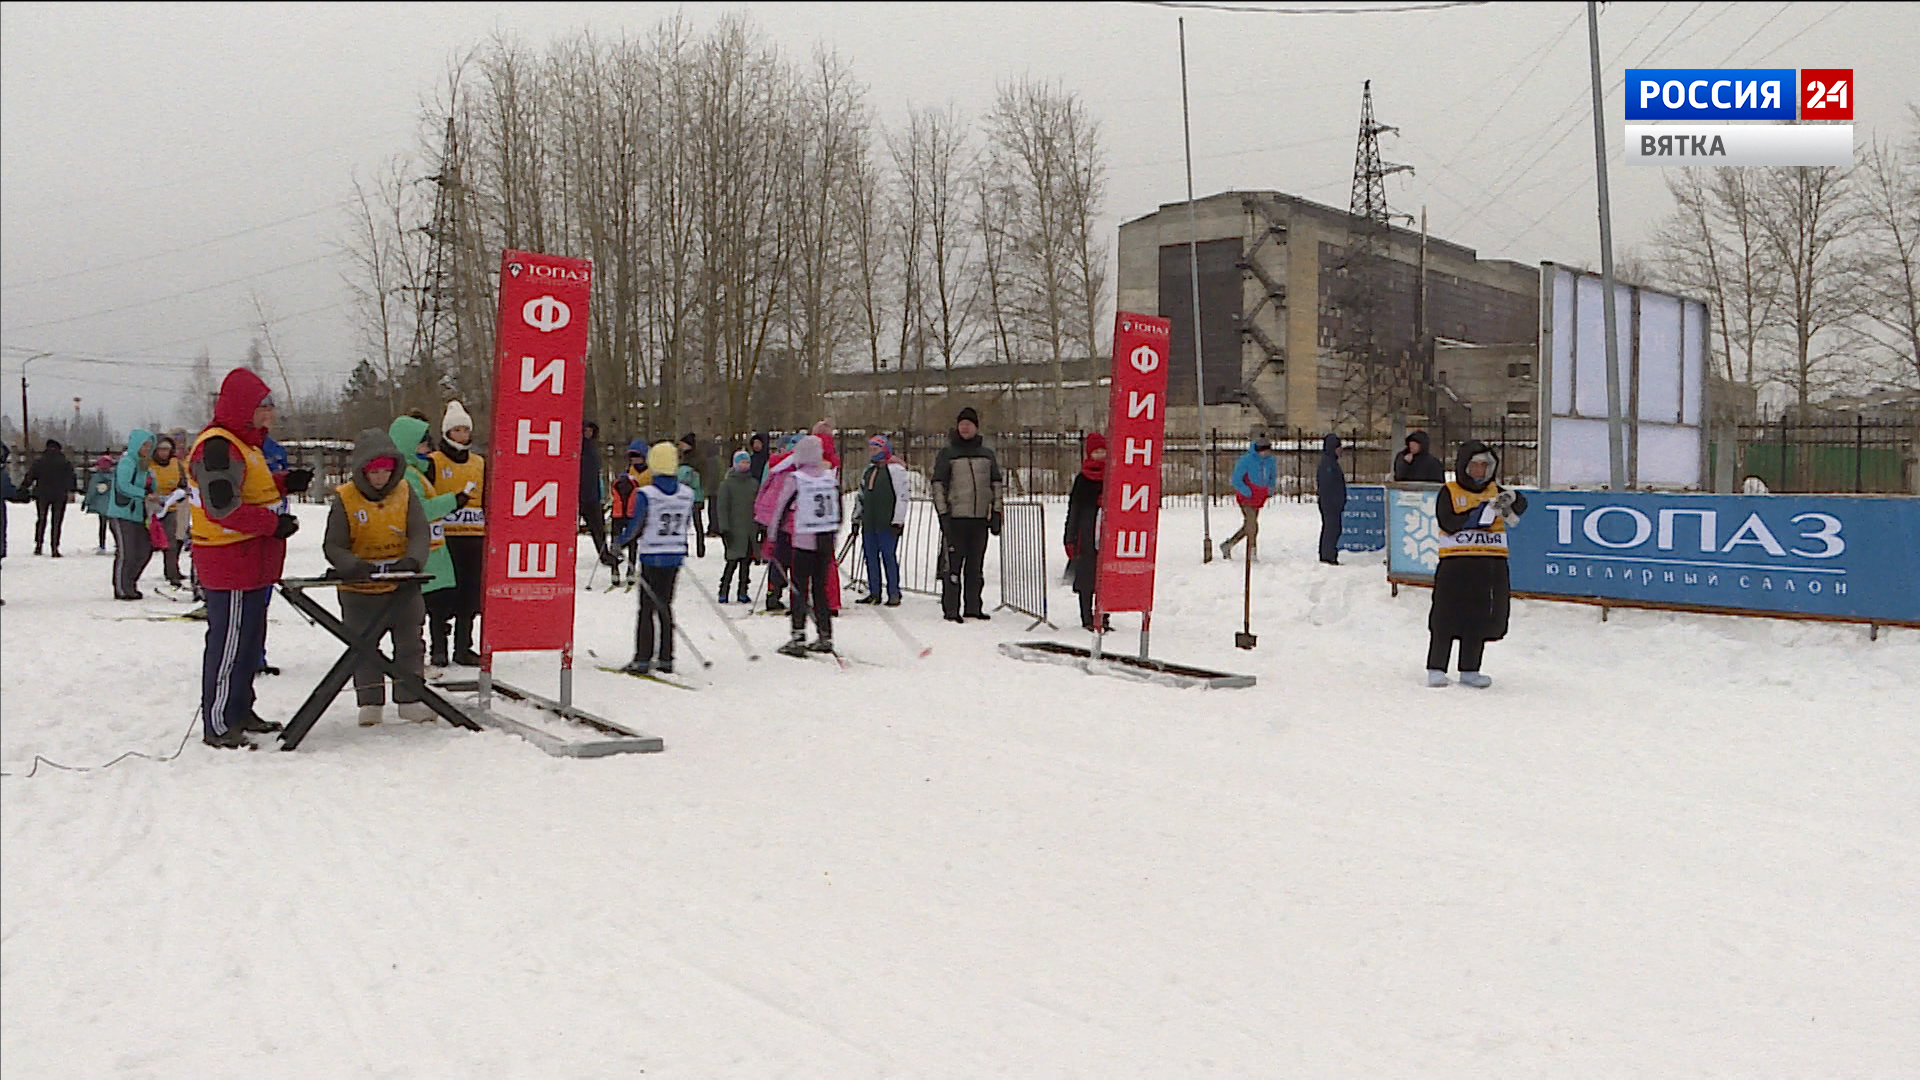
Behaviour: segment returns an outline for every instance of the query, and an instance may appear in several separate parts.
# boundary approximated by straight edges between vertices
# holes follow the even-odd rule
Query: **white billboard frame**
[[[1671,293],[1615,281],[1614,302],[1619,328],[1621,409],[1626,438],[1628,488],[1638,490],[1703,490],[1708,488],[1710,319],[1706,303]],[[1545,261],[1540,268],[1540,330],[1538,352],[1539,481],[1541,488],[1606,487],[1610,480],[1602,281],[1599,274]]]

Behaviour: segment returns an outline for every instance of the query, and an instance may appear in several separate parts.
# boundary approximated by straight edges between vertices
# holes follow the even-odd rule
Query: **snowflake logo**
[[[1406,559],[1429,571],[1437,568],[1440,536],[1436,521],[1429,512],[1425,500],[1416,496],[1409,498],[1398,498],[1396,508],[1401,516],[1401,550]]]

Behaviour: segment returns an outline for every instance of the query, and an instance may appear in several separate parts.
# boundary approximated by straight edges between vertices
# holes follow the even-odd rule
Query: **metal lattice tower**
[[[1387,315],[1385,301],[1389,288],[1389,242],[1393,215],[1387,203],[1384,177],[1413,170],[1410,165],[1383,162],[1379,148],[1379,135],[1397,133],[1398,129],[1375,119],[1369,79],[1364,85],[1350,203],[1349,231],[1345,255],[1337,272],[1340,282],[1337,298],[1340,322],[1338,339],[1342,365],[1339,413],[1335,423],[1370,433],[1382,419],[1405,409],[1413,394],[1410,356],[1388,356],[1380,345],[1377,324]]]
[[[461,357],[455,272],[459,235],[462,186],[457,135],[453,118],[448,117],[439,171],[426,179],[437,186],[433,222],[420,228],[430,243],[423,283],[417,293],[417,305],[409,390],[437,398],[456,390],[457,374]]]

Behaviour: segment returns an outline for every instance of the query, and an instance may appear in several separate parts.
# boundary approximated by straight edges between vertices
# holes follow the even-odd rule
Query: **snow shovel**
[[[1251,650],[1257,647],[1257,636],[1251,632],[1250,622],[1251,612],[1251,586],[1252,558],[1244,558],[1243,630],[1235,634],[1235,644],[1238,649]]]

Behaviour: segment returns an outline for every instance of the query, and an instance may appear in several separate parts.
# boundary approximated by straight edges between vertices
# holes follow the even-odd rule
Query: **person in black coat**
[[[1322,523],[1319,546],[1319,558],[1322,563],[1338,566],[1338,544],[1343,528],[1343,515],[1346,502],[1346,478],[1338,457],[1338,451],[1342,444],[1337,435],[1328,434],[1323,441],[1323,452],[1318,464],[1317,475],[1318,505]]]
[[[604,469],[599,443],[600,429],[595,421],[585,421],[580,462],[579,513],[590,534],[598,554],[603,561],[607,554],[604,503],[605,498]]]
[[[1446,479],[1444,466],[1440,460],[1430,452],[1430,436],[1424,431],[1417,430],[1406,435],[1405,450],[1394,458],[1393,477],[1395,481],[1427,482],[1444,483]]]
[[[59,558],[64,514],[71,495],[81,487],[72,464],[64,455],[62,444],[55,440],[48,440],[42,453],[29,468],[26,485],[36,506],[35,539],[35,555],[43,554],[43,545],[50,539],[51,556]]]
[[[1441,535],[1429,621],[1428,686],[1447,686],[1447,670],[1455,641],[1459,643],[1460,682],[1476,688],[1486,688],[1492,681],[1480,672],[1485,643],[1503,639],[1509,626],[1510,588],[1506,534],[1527,510],[1527,500],[1518,492],[1501,488],[1497,482],[1498,456],[1482,442],[1468,441],[1459,450],[1455,480],[1444,485],[1436,494],[1436,519]]]
[[[1104,483],[1104,469],[1108,453],[1105,435],[1095,432],[1086,436],[1086,456],[1070,490],[1063,540],[1072,576],[1072,587],[1078,595],[1082,628],[1095,632],[1094,605],[1097,576],[1097,555],[1100,509]]]
[[[756,482],[764,482],[766,469],[769,463],[770,453],[768,436],[762,432],[754,432],[749,441],[748,448],[750,465],[749,470]]]

